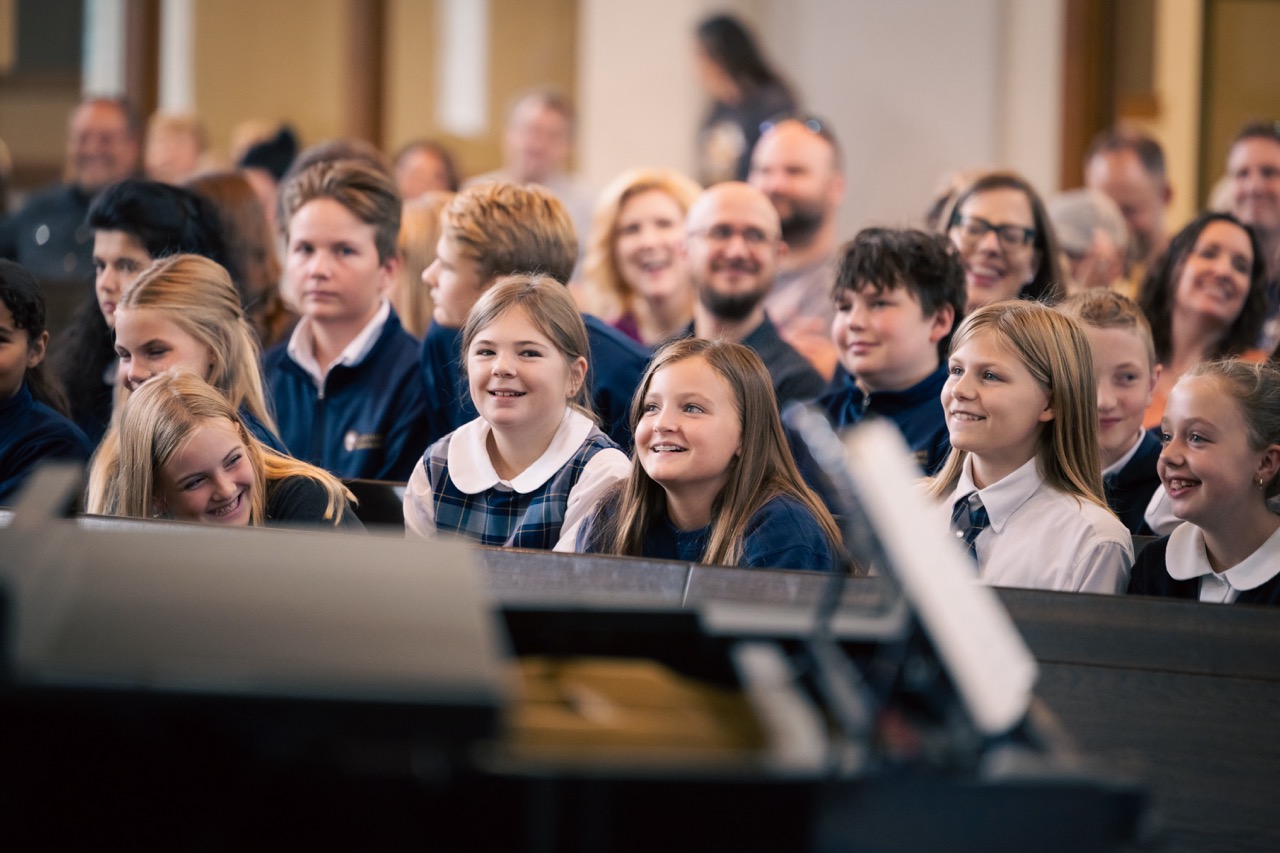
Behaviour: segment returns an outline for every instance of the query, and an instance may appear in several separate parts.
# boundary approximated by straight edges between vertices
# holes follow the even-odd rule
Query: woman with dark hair
[[[701,125],[698,142],[700,182],[705,186],[728,180],[745,180],[749,170],[751,153],[761,134],[761,125],[772,117],[796,111],[797,102],[789,86],[766,62],[751,34],[740,21],[730,15],[716,15],[702,21],[696,31],[696,58],[700,82],[713,100],[713,107]]]
[[[126,284],[139,276],[156,258],[179,253],[199,254],[221,263],[236,281],[240,275],[226,250],[217,215],[211,203],[192,191],[157,182],[129,179],[105,188],[92,203],[86,222],[94,232],[95,298],[86,301],[55,344],[52,367],[68,394],[72,418],[95,445],[101,439],[110,420],[113,389],[116,383],[116,358],[112,335],[115,307]]]
[[[1206,212],[1197,217],[1172,239],[1166,252],[1155,262],[1143,281],[1139,302],[1151,326],[1156,356],[1162,369],[1143,423],[1145,428],[1159,426],[1169,393],[1180,377],[1201,361],[1233,357],[1253,362],[1266,361],[1266,352],[1254,348],[1266,314],[1266,259],[1257,234],[1229,213]]]
[[[957,194],[941,221],[947,235],[958,250],[965,270],[967,296],[966,315],[984,305],[1005,299],[1022,298],[1054,303],[1066,295],[1057,238],[1043,201],[1024,178],[1012,172],[993,172],[982,175]]]

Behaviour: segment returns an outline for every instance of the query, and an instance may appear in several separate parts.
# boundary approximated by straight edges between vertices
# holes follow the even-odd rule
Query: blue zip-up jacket
[[[264,376],[269,384],[282,440],[292,456],[316,465],[343,479],[359,478],[405,482],[428,445],[425,390],[418,364],[419,343],[403,329],[393,309],[370,352],[357,366],[338,365],[331,369],[319,391],[312,377],[287,354],[287,341],[271,349],[264,357]]]
[[[25,382],[12,397],[0,403],[0,505],[10,505],[28,475],[44,460],[53,459],[86,463],[90,457],[91,447],[85,434],[69,420],[46,405],[35,400]]]
[[[940,395],[948,377],[947,365],[943,362],[933,373],[912,387],[898,391],[880,391],[866,394],[846,372],[836,389],[819,398],[817,405],[837,429],[852,426],[867,417],[878,415],[894,422],[914,454],[917,462],[926,474],[933,475],[940,469],[950,450],[949,435]]]
[[[625,452],[630,453],[632,438],[629,423],[630,402],[648,364],[650,354],[642,347],[595,316],[583,313],[582,318],[587,329],[590,351],[587,380],[594,408],[602,423],[602,429]],[[424,338],[421,348],[421,370],[427,389],[430,444],[478,416],[462,377],[461,358],[461,329],[445,327],[433,321]]]

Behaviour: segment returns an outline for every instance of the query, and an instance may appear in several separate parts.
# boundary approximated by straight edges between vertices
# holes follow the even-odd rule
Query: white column
[[[437,46],[439,61],[437,79],[437,120],[442,130],[453,135],[464,137],[477,136],[487,131],[488,102],[489,34],[489,0],[441,0],[437,4],[439,42]]]
[[[125,90],[125,0],[85,0],[84,9],[83,57],[82,74],[82,95],[122,95]]]
[[[159,83],[158,100],[159,109],[168,112],[191,112],[195,110],[194,82],[194,32],[195,0],[163,0],[160,11]]]

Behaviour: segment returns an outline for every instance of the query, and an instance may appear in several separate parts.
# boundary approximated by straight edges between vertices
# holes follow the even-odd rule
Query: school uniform
[[[829,539],[814,515],[804,504],[789,495],[778,495],[768,501],[752,515],[744,531],[738,567],[806,570],[828,572],[838,570]],[[642,557],[696,563],[701,561],[710,539],[712,525],[687,531],[676,528],[664,511],[642,538]],[[600,506],[593,518],[579,534],[576,549],[584,553],[601,553],[604,549],[603,526],[594,521],[615,514],[620,500],[615,493]]]
[[[1170,535],[1147,545],[1137,557],[1128,587],[1128,594],[1171,597],[1205,602],[1274,605],[1280,604],[1280,529],[1271,535],[1261,547],[1240,563],[1219,574],[1213,572],[1208,560],[1202,530],[1191,523],[1182,523]]]
[[[328,504],[328,493],[324,486],[314,479],[303,475],[295,475],[276,480],[268,481],[266,488],[265,527],[302,527],[339,530],[345,532],[357,532],[366,530],[347,500],[343,498],[341,519],[335,524],[332,518],[323,518]]]
[[[837,429],[850,427],[869,417],[878,416],[891,420],[899,429],[921,468],[929,475],[936,473],[942,466],[950,450],[949,434],[940,395],[948,376],[947,366],[942,364],[924,379],[909,388],[865,393],[857,384],[855,378],[846,373],[837,377],[837,387],[819,399],[816,404]]]
[[[573,544],[578,527],[594,508],[606,488],[627,476],[631,465],[625,454],[585,415],[569,407],[547,450],[527,469],[507,482],[494,469],[487,446],[492,426],[479,417],[430,446],[410,478],[404,500],[406,531],[427,538],[439,532],[460,534],[485,545],[550,550],[562,541]]]
[[[288,450],[281,439],[274,433],[246,407],[242,406],[238,411],[238,415],[248,432],[262,444],[284,455],[289,455]]]
[[[582,318],[587,331],[590,352],[586,381],[594,409],[603,423],[603,430],[621,448],[630,448],[632,439],[629,422],[631,400],[647,366],[650,355],[644,348],[595,316],[583,313]],[[477,417],[462,370],[461,330],[445,327],[433,321],[424,337],[420,352],[421,366],[429,400],[427,416],[429,440],[433,442]]]
[[[1118,593],[1125,589],[1133,560],[1131,534],[1109,510],[1090,501],[1058,491],[1043,481],[1034,458],[1001,480],[979,490],[972,479],[973,456],[967,456],[957,486],[945,504],[950,509],[963,499],[972,510],[979,504],[986,512],[988,523],[974,539],[979,577],[990,585],[1079,592]]]
[[[87,463],[91,452],[89,441],[83,432],[68,419],[43,403],[35,400],[25,382],[10,399],[0,402],[0,505],[9,505],[16,496],[29,474],[43,461],[54,460]]]
[[[384,301],[378,312],[326,372],[315,361],[309,317],[301,320],[288,341],[268,351],[264,359],[264,375],[270,388],[284,446],[293,457],[312,463],[344,479],[363,478],[404,482],[428,443],[425,416],[425,391],[418,365],[419,342],[405,331],[390,304]]]
[[[1151,535],[1151,529],[1144,520],[1144,514],[1153,495],[1161,486],[1156,464],[1162,449],[1159,441],[1150,431],[1142,430],[1126,454],[1102,471],[1106,498],[1109,506],[1131,533],[1137,535]]]

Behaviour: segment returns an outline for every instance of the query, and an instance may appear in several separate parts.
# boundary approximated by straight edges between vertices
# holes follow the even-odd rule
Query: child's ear
[[[1260,480],[1264,485],[1280,473],[1280,445],[1272,444],[1262,451],[1263,455],[1254,476],[1255,484]]]
[[[43,360],[46,354],[49,337],[49,333],[46,329],[33,339],[29,339],[26,369],[32,369],[38,366]]]
[[[939,341],[952,331],[955,319],[955,309],[953,305],[943,304],[933,316],[931,322],[929,339],[931,343],[936,345]]]
[[[1149,386],[1147,394],[1146,403],[1148,406],[1151,404],[1154,391],[1162,374],[1163,369],[1163,365],[1157,363],[1152,367]]]
[[[382,264],[380,268],[379,284],[378,291],[380,296],[386,296],[391,290],[395,282],[401,266],[401,260],[398,253],[387,258]]]
[[[588,364],[586,358],[580,356],[569,364],[569,379],[566,398],[570,399],[576,395],[581,387],[585,380]]]

